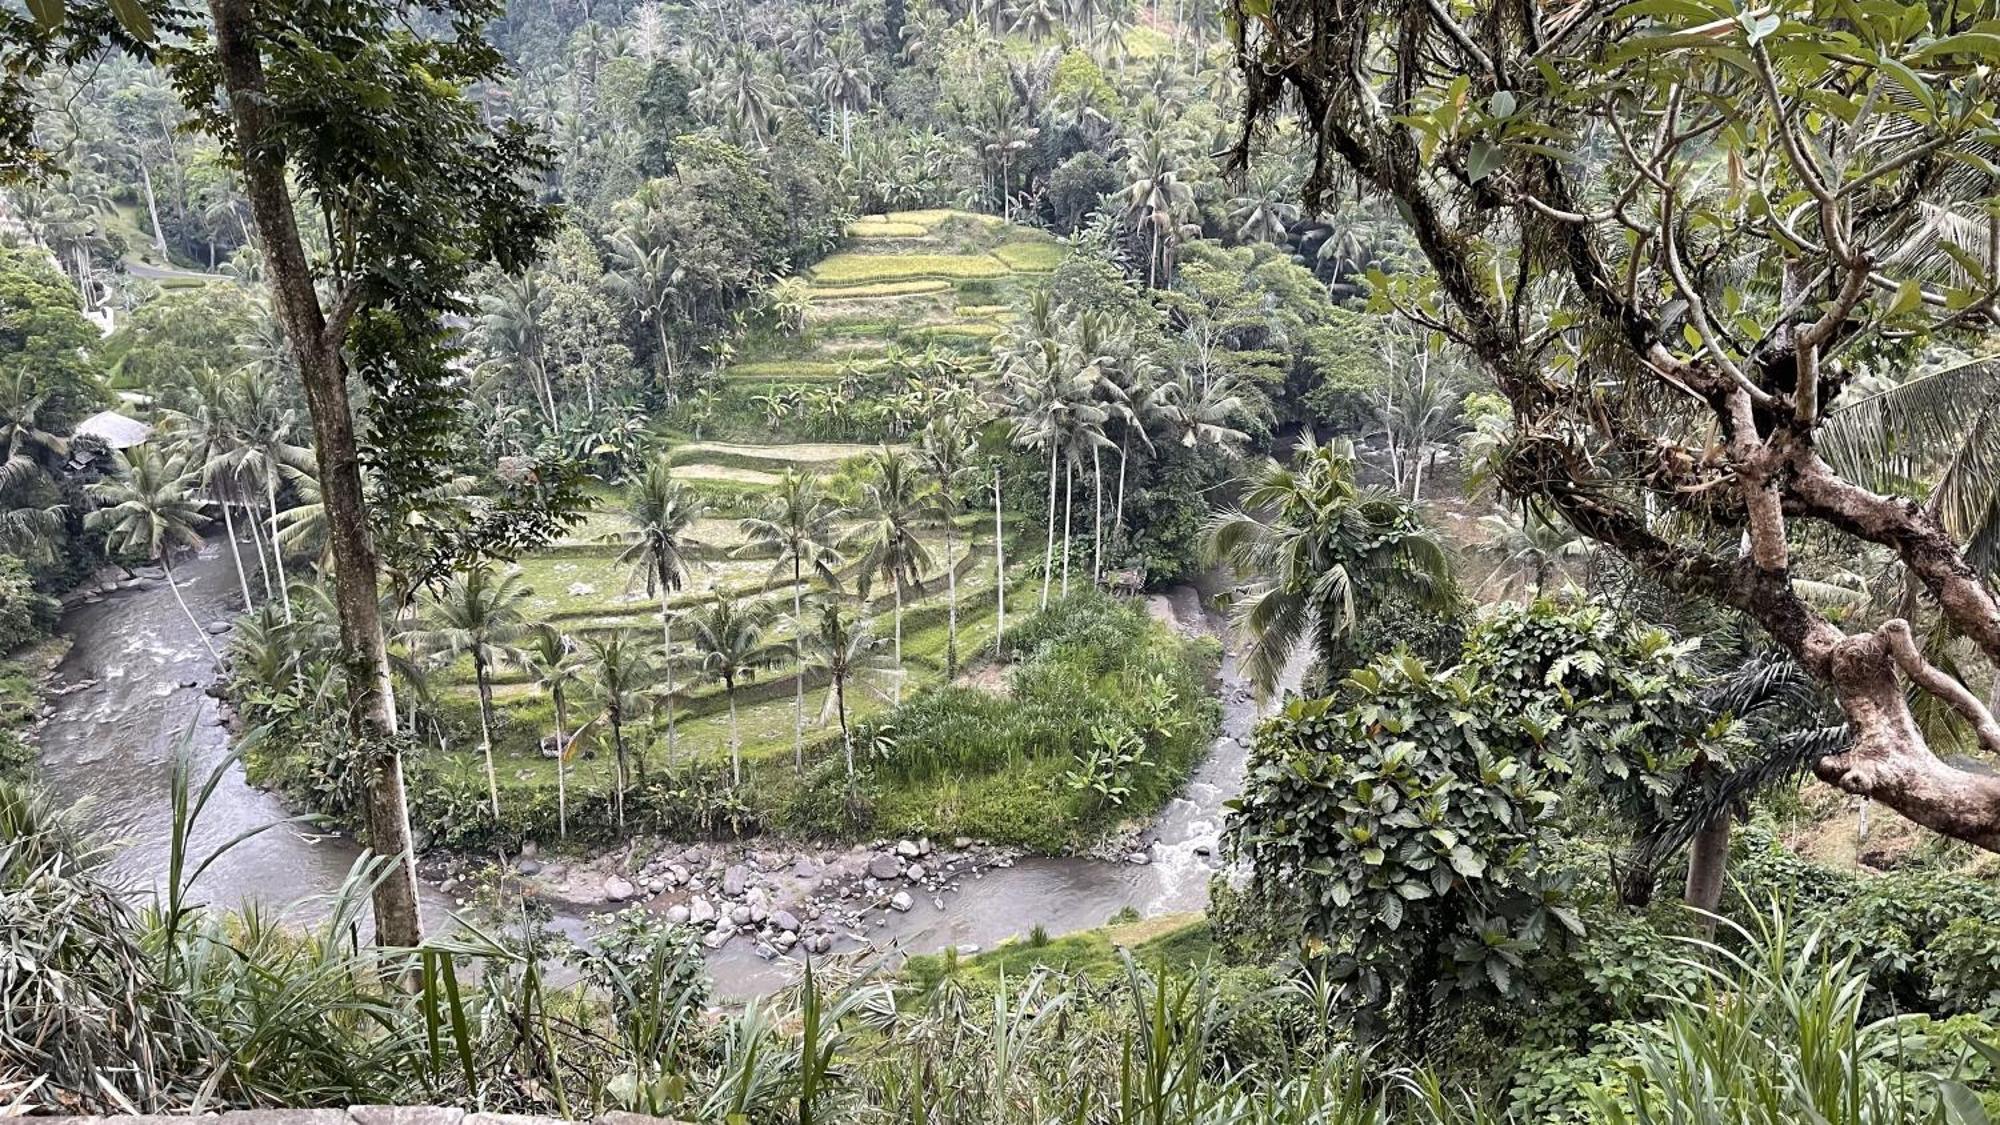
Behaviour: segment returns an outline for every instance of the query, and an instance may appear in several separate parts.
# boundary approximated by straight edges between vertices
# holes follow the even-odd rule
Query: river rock
[[[881,854],[870,860],[867,867],[867,874],[872,878],[885,880],[897,877],[902,871],[902,862],[896,855]]]
[[[743,894],[748,884],[749,874],[748,868],[741,864],[729,866],[724,874],[723,883],[723,893],[728,896],[733,897]]]
[[[537,842],[531,839],[527,839],[522,842],[519,851],[519,855],[525,858],[533,858],[538,856],[539,850]]]
[[[752,910],[746,905],[737,905],[730,912],[730,920],[739,927],[752,923]]]
[[[716,918],[716,908],[706,897],[696,896],[688,903],[689,919],[693,924],[702,925],[710,923]]]
[[[775,945],[780,951],[788,951],[798,942],[798,936],[795,932],[787,931],[781,931],[772,938]]]
[[[672,864],[666,869],[667,880],[671,885],[676,887],[686,885],[690,879],[690,872],[685,866],[678,864]]]
[[[813,858],[809,856],[800,856],[794,863],[792,869],[793,876],[800,879],[810,879],[819,875],[821,871],[821,865]]]
[[[912,882],[921,882],[928,875],[924,863],[912,863],[905,873],[907,878]]]
[[[972,847],[973,843],[972,838],[964,836],[959,836],[954,838],[953,843],[953,847],[958,850],[963,851]]]
[[[900,891],[893,896],[889,903],[890,907],[899,912],[908,912],[914,907],[914,900],[908,892]]]
[[[623,902],[633,897],[636,892],[634,885],[629,881],[620,876],[613,875],[606,878],[603,885],[604,896],[609,902]]]
[[[718,927],[706,934],[702,940],[704,945],[711,950],[719,949],[729,941],[734,935],[734,930],[727,928]]]
[[[216,621],[210,623],[206,628],[207,632],[212,635],[221,635],[230,631],[230,624],[225,621]]]
[[[788,910],[779,910],[771,915],[771,924],[782,932],[796,933],[801,927],[800,920]]]
[[[686,924],[690,921],[691,913],[687,905],[677,904],[667,909],[666,916],[669,922],[676,925]]]
[[[905,839],[898,842],[895,848],[896,855],[903,858],[917,858],[921,853],[920,848],[917,842]]]
[[[531,856],[525,856],[519,860],[517,867],[520,874],[524,876],[536,876],[543,870],[542,864],[536,859]]]
[[[1126,860],[1129,864],[1137,866],[1142,866],[1150,864],[1151,858],[1146,852],[1134,852],[1127,856]]]
[[[1195,845],[1192,850],[1193,854],[1199,857],[1208,857],[1213,855],[1213,849],[1211,845],[1205,843]]]

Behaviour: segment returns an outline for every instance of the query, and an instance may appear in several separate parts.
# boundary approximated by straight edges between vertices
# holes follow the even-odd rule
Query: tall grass
[[[1107,985],[1042,970],[990,986],[950,972],[920,990],[842,959],[822,960],[792,988],[729,1012],[711,1008],[699,950],[688,934],[634,910],[589,949],[572,948],[525,915],[501,931],[460,924],[415,949],[381,949],[365,943],[367,893],[383,867],[370,857],[357,862],[312,929],[287,930],[264,912],[213,913],[188,896],[194,863],[146,910],[132,910],[66,820],[16,787],[0,787],[0,1111],[153,1112],[238,1106],[439,1103],[579,1118],[612,1108],[713,1123],[1031,1125],[1471,1125],[1499,1120],[1494,1092],[1457,1089],[1452,1076],[1389,1069],[1333,1030],[1327,990],[1297,985],[1308,1026],[1252,1060],[1221,1050],[1214,1033],[1237,1013],[1209,973],[1144,972],[1128,959],[1122,981]],[[1597,1125],[1813,1122],[1829,1125],[1987,1125],[1967,1069],[1947,1060],[1939,1074],[1918,1067],[1921,1030],[1911,1021],[1864,1019],[1866,976],[1830,950],[1823,933],[1792,933],[1780,915],[1734,943],[1689,947],[1711,987],[1627,1034],[1622,1059],[1606,1068],[1584,1113]],[[197,785],[184,767],[176,776],[175,829],[181,854],[223,765]],[[558,965],[577,979],[565,987],[550,980]]]

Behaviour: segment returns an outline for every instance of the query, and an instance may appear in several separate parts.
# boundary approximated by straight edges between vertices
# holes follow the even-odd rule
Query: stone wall
[[[187,1125],[190,1121],[211,1122],[221,1125],[580,1125],[553,1118],[514,1114],[471,1112],[459,1108],[367,1105],[338,1109],[284,1109],[232,1111],[217,1114],[93,1117],[62,1118],[66,1125]],[[673,1120],[623,1112],[610,1112],[593,1118],[589,1125],[681,1125]]]

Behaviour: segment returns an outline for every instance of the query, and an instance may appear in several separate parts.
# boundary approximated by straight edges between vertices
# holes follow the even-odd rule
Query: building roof
[[[150,425],[114,411],[107,410],[98,413],[86,419],[76,427],[76,434],[97,437],[114,450],[121,450],[142,444],[151,436],[152,429]]]

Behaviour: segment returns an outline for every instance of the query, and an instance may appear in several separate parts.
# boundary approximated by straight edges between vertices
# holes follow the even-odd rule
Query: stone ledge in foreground
[[[195,1115],[78,1116],[58,1119],[69,1125],[186,1125],[190,1122],[212,1122],[218,1125],[574,1125],[557,1118],[515,1114],[471,1112],[459,1108],[438,1107],[365,1105],[339,1109],[276,1109],[233,1111]],[[673,1120],[615,1110],[590,1119],[590,1125],[681,1125]]]

